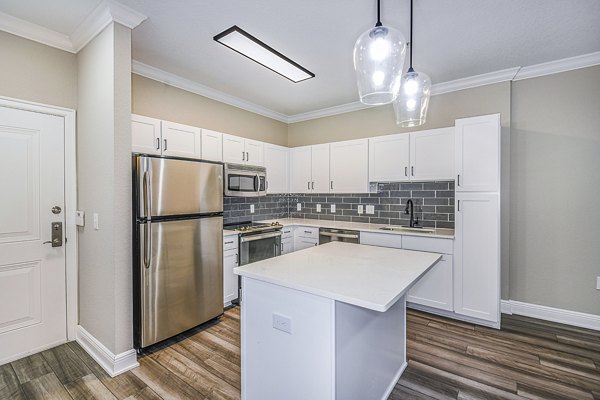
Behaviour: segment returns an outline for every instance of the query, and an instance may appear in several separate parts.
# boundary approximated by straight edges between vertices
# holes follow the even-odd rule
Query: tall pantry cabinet
[[[459,314],[490,322],[494,326],[499,327],[500,321],[500,197],[501,138],[500,114],[482,116],[455,120],[455,182],[456,186],[455,216],[456,220],[454,250],[455,267],[454,272],[454,311]]]

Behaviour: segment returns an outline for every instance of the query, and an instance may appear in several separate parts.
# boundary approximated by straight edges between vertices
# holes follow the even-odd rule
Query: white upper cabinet
[[[311,163],[311,188],[310,192],[317,193],[330,193],[330,144],[311,145],[312,158]]]
[[[310,191],[312,176],[311,172],[312,168],[312,163],[311,159],[312,155],[311,150],[311,146],[303,146],[301,147],[297,147],[290,149],[290,191],[293,193],[306,193]]]
[[[286,147],[269,144],[264,144],[264,163],[267,173],[267,193],[271,194],[278,193],[289,193],[289,149]]]
[[[264,165],[264,142],[247,139],[232,135],[227,134],[223,134],[222,144],[223,158],[223,162],[230,163],[257,165],[261,166]]]
[[[201,149],[202,159],[211,161],[215,161],[219,162],[223,161],[222,142],[222,133],[206,129],[202,129],[201,138]]]
[[[496,192],[500,190],[500,114],[460,119],[456,120],[455,131],[455,145],[456,191],[461,192],[469,191]]]
[[[230,163],[244,164],[246,159],[244,143],[244,139],[240,137],[226,134],[222,134],[222,150],[223,154],[222,158],[223,162]]]
[[[409,157],[410,141],[410,134],[394,134],[369,139],[369,182],[400,182],[409,180],[409,167],[410,161]]]
[[[246,164],[264,166],[264,142],[257,141],[248,139],[245,139],[245,146],[246,158],[245,160]]]
[[[410,134],[410,179],[416,181],[445,180],[450,180],[454,179],[454,127],[415,132]]]
[[[456,313],[498,323],[500,316],[499,310],[500,270],[500,225],[499,194],[463,193],[457,193],[456,200],[456,225],[454,247],[455,268],[454,273],[454,309]]]
[[[167,121],[162,121],[161,131],[162,133],[162,154],[166,156],[171,156],[201,159],[201,129],[195,127]]]
[[[158,119],[132,114],[132,152],[148,154],[152,154],[161,155],[161,121]]]
[[[330,146],[330,192],[335,193],[367,193],[369,184],[368,167],[369,162],[368,159],[369,154],[368,147],[369,143],[368,139],[355,140],[331,143]]]

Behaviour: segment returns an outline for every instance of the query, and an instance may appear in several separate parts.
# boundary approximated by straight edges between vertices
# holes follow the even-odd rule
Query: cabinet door
[[[481,191],[494,192],[499,191],[500,179],[500,114],[460,119],[456,120],[455,131],[455,154],[456,176],[456,191]]]
[[[410,134],[410,180],[421,181],[451,180],[454,179],[454,127],[437,129],[417,132]]]
[[[409,180],[409,162],[410,134],[396,134],[379,137],[369,138],[369,182],[400,182]],[[447,151],[452,151],[452,148]]]
[[[246,163],[252,165],[264,166],[264,142],[257,141],[253,140],[245,139]]]
[[[201,159],[201,129],[195,127],[167,121],[162,121],[161,133],[162,132],[163,155]]]
[[[206,129],[202,129],[201,138],[201,147],[202,159],[212,161],[216,161],[220,162],[223,160],[222,143],[222,133]]]
[[[236,276],[232,270],[238,266],[238,258],[237,247],[236,249],[224,251],[223,262],[223,280],[224,300],[224,304],[227,304],[234,300],[238,298],[238,280]]]
[[[500,247],[499,199],[497,194],[457,193],[456,200],[456,222],[454,256],[455,267],[454,282],[454,308],[456,313],[499,323]]]
[[[161,155],[161,121],[157,119],[138,115],[132,114],[132,152],[139,153]]]
[[[330,143],[330,192],[335,193],[368,193],[368,139],[361,139],[349,141]]]
[[[281,245],[281,255],[282,255],[293,252],[294,251],[293,246],[293,239],[291,238],[287,239],[283,239]]]
[[[440,261],[435,265],[410,289],[407,297],[407,301],[435,308],[449,311],[453,311],[453,276],[452,255],[444,255]]]
[[[264,144],[264,162],[267,172],[267,191],[269,194],[278,193],[289,193],[289,149],[285,147],[268,144]]]
[[[311,184],[311,146],[304,146],[302,147],[295,147],[290,150],[290,191],[293,193],[306,193],[310,192]]]
[[[230,163],[244,164],[246,161],[246,157],[244,143],[244,139],[233,135],[223,134],[222,137],[222,147],[223,157],[222,155],[223,162]]]
[[[320,145],[315,145],[311,146],[311,191],[315,193],[330,193],[330,144],[322,144]]]

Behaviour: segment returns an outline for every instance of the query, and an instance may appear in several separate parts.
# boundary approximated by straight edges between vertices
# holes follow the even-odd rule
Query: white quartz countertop
[[[228,230],[224,229],[223,231],[223,235],[224,237],[228,236],[237,235],[239,234],[239,232],[232,230]]]
[[[268,259],[233,269],[236,274],[289,288],[298,290],[384,313],[424,274],[443,256],[439,254],[362,245],[340,242],[332,242],[326,244]]]
[[[414,236],[431,237],[453,239],[454,237],[454,230],[440,228],[436,229],[432,232],[404,231],[390,231],[380,229],[391,225],[350,222],[334,221],[294,218],[284,218],[280,219],[258,221],[269,223],[278,222],[284,226],[292,226],[290,225],[317,227],[355,230],[369,232],[391,234]]]

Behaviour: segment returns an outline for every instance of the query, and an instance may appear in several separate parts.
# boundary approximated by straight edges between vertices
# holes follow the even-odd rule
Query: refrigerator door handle
[[[150,218],[149,196],[149,175],[148,171],[144,171],[143,176],[142,183],[143,181],[142,187],[143,191],[142,195],[143,199],[143,211],[144,215],[146,218]]]
[[[143,261],[144,266],[147,270],[150,267],[151,259],[152,235],[151,229],[151,222],[149,221],[145,224],[144,231],[144,242]]]

